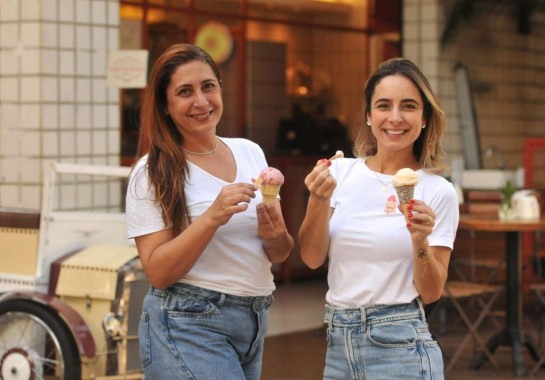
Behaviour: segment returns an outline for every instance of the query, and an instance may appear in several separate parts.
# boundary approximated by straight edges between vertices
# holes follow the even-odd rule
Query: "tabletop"
[[[538,231],[545,231],[545,215],[541,216],[540,219],[532,220],[515,220],[503,221],[498,218],[493,216],[473,215],[467,215],[461,214],[459,222],[459,228],[465,230],[491,231],[504,232],[515,232]]]

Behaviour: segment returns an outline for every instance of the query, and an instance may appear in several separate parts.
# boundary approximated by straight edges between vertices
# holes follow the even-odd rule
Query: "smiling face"
[[[377,141],[377,149],[387,151],[403,151],[412,152],[413,145],[422,132],[422,127],[425,123],[424,114],[424,103],[421,95],[416,85],[408,78],[400,74],[385,76],[376,86],[370,102],[370,110],[367,114],[367,121],[371,124],[372,132]]]
[[[191,135],[198,135],[204,132],[211,132],[215,133],[216,127],[221,117],[223,110],[223,106],[221,94],[221,87],[219,82],[210,66],[204,62],[195,60],[179,66],[172,75],[170,82],[167,88],[167,111],[182,135],[186,138]]]

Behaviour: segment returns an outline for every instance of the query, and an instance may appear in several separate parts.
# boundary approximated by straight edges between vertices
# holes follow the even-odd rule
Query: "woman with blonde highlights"
[[[405,58],[395,58],[382,63],[367,81],[364,93],[364,120],[353,146],[356,158],[322,159],[304,179],[310,194],[306,214],[299,232],[299,242],[303,261],[311,268],[318,268],[328,260],[328,291],[326,295],[325,320],[328,326],[327,349],[324,379],[443,379],[443,364],[441,350],[429,331],[422,305],[440,299],[447,277],[447,270],[458,223],[458,199],[453,185],[437,173],[446,167],[441,141],[445,126],[444,115],[425,77],[414,63]],[[404,190],[414,187],[414,194],[401,205],[403,193],[398,193],[393,182],[398,170],[405,176]]]

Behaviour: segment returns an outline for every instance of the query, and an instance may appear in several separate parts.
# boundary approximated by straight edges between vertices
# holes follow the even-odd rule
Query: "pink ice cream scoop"
[[[272,167],[267,167],[260,172],[259,176],[255,182],[255,185],[260,188],[263,198],[263,203],[268,204],[274,204],[274,202],[279,193],[280,189],[284,182],[284,177],[282,173],[277,169]]]
[[[257,187],[261,184],[278,185],[282,185],[284,182],[284,177],[282,173],[277,169],[272,167],[268,167],[264,169],[259,173],[258,179],[256,182]],[[261,181],[258,186],[257,182]]]

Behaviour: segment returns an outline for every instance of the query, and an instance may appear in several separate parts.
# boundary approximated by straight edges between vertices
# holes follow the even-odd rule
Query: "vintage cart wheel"
[[[30,380],[49,379],[69,380],[81,378],[81,364],[78,350],[71,332],[62,320],[51,310],[42,305],[26,300],[10,300],[0,304],[0,378],[4,380],[26,379]]]

